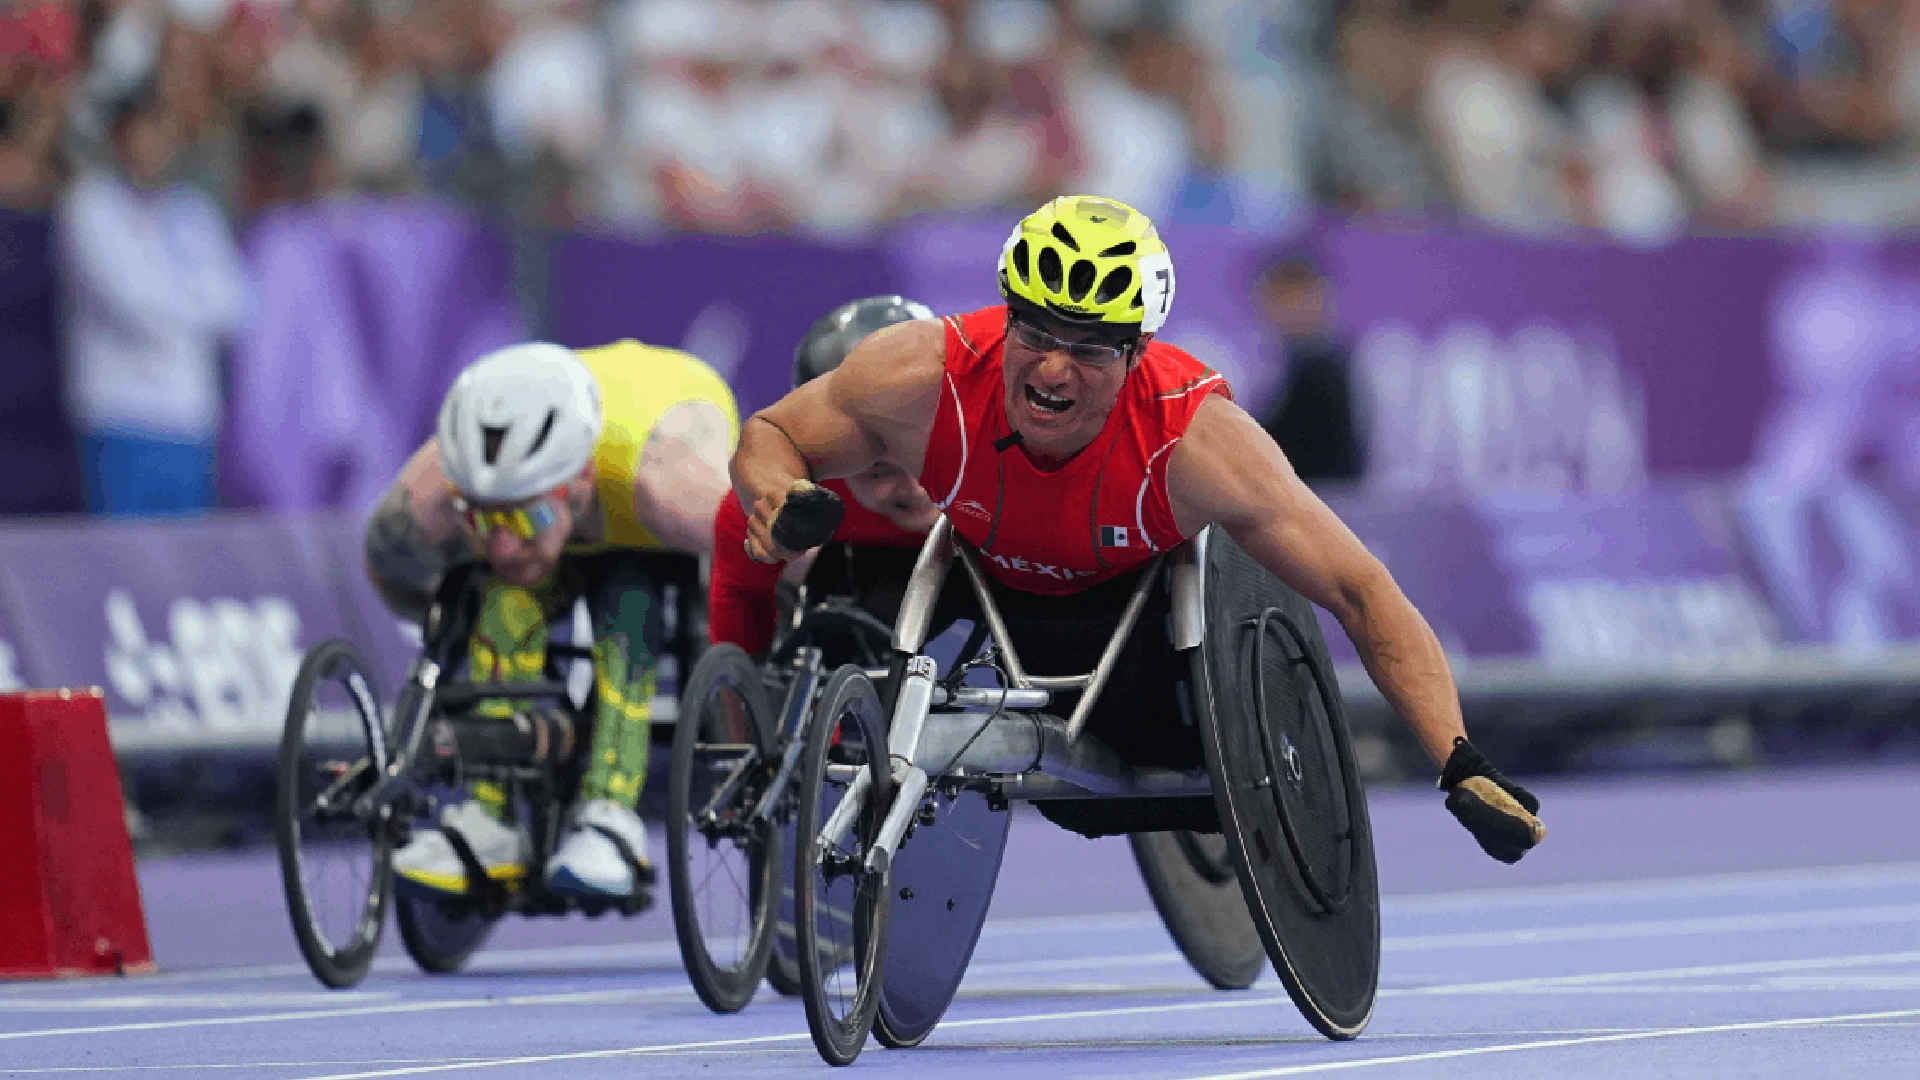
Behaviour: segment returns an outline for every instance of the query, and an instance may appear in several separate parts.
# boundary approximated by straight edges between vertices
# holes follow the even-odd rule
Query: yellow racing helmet
[[[1005,243],[998,267],[1002,294],[1017,310],[1024,302],[1073,324],[1098,323],[1117,331],[1158,332],[1170,309],[1175,287],[1171,256],[1147,216],[1116,201],[1093,196],[1059,196],[1022,220]]]

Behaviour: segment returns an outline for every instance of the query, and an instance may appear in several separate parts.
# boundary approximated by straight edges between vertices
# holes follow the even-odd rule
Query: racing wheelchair
[[[710,651],[688,685],[681,732],[689,741],[683,774],[705,776],[697,798],[674,798],[667,832],[713,846],[736,845],[752,885],[736,892],[731,998],[700,992],[718,1012],[744,1006],[774,948],[780,865],[791,852],[795,972],[815,1045],[830,1064],[852,1063],[870,1032],[890,1048],[922,1043],[957,993],[993,895],[1014,799],[1028,801],[1053,821],[1102,834],[1128,833],[1156,907],[1190,963],[1217,989],[1247,988],[1269,958],[1304,1016],[1330,1038],[1355,1038],[1370,1016],[1379,975],[1379,895],[1365,801],[1326,651],[1310,607],[1216,531],[1159,558],[1138,577],[1088,675],[1029,675],[976,554],[941,520],[917,556],[881,668],[870,625],[867,658],[832,670],[802,645],[758,668],[742,653]],[[1139,661],[1141,645],[1185,666],[1169,696],[1202,753],[1185,769],[1134,765],[1088,730],[1104,689],[1123,661]],[[925,648],[955,560],[966,570],[976,628],[945,673]],[[996,672],[1000,686],[967,686],[975,668]],[[1066,720],[1047,712],[1054,701],[1076,699]],[[1165,616],[1163,627],[1141,618],[1149,608]],[[701,985],[696,956],[686,966]]]
[[[644,888],[625,901],[597,903],[558,896],[544,889],[544,866],[556,847],[580,773],[579,751],[589,745],[595,680],[570,686],[562,666],[593,659],[588,643],[549,643],[545,678],[537,682],[476,682],[462,677],[468,640],[478,619],[487,567],[473,562],[444,574],[422,627],[423,649],[409,669],[393,711],[384,711],[371,664],[352,643],[332,638],[307,652],[294,681],[279,755],[275,829],[284,890],[300,952],[314,975],[330,988],[353,987],[369,972],[390,906],[407,953],[427,973],[450,973],[460,969],[503,915],[640,914],[653,902]],[[465,867],[469,887],[462,897],[429,897],[394,888],[392,854],[420,824],[432,821],[442,800],[455,799],[473,781],[493,781],[507,794],[507,813],[529,825],[534,847],[525,880],[513,888],[491,879],[464,843],[453,844]],[[684,672],[694,644],[706,636],[698,617],[699,564],[689,555],[625,552],[567,557],[562,569],[596,560],[634,560],[658,590],[665,631],[663,662],[670,656]],[[511,721],[476,714],[482,700],[544,706],[518,709]],[[574,636],[583,636],[588,614],[584,597],[574,602]]]

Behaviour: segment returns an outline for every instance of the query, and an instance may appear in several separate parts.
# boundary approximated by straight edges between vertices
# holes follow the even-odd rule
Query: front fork
[[[865,858],[867,872],[885,872],[906,833],[930,782],[925,770],[915,762],[920,736],[931,709],[938,672],[936,663],[923,652],[936,604],[955,556],[951,522],[943,516],[930,532],[918,556],[902,600],[896,624],[886,706],[891,719],[887,733],[890,769],[895,787],[894,798]],[[870,770],[862,769],[818,837],[822,854],[842,842],[863,807],[870,789]]]
[[[443,673],[453,668],[478,616],[481,583],[489,569],[481,562],[454,567],[443,576],[423,626],[424,647],[421,656],[411,665],[390,722],[383,716],[381,736],[387,739],[387,761],[375,784],[353,801],[352,812],[363,820],[392,820],[397,805],[407,809],[421,794],[410,770],[422,743],[435,702],[436,689]]]
[[[778,743],[781,756],[776,772],[753,812],[752,821],[756,823],[775,817],[804,747],[804,731],[822,680],[822,651],[814,646],[796,649],[792,663],[794,670],[783,702]]]

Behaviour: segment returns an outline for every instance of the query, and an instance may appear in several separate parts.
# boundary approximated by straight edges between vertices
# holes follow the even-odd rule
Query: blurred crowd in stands
[[[240,218],[274,204],[343,191],[430,191],[509,208],[550,225],[596,222],[727,232],[859,230],[921,210],[1026,204],[1065,189],[1101,190],[1158,214],[1259,223],[1302,190],[1304,170],[1288,113],[1288,54],[1270,47],[1291,4],[1167,3],[1158,0],[514,0],[82,0],[13,4],[0,27],[7,111],[0,193],[11,206],[45,204],[67,172],[104,150],[105,111],[147,83],[164,106],[189,179]]]
[[[251,304],[236,237],[264,210],[354,193],[439,195],[539,228],[855,235],[925,212],[1026,209],[1060,191],[1094,191],[1133,203],[1162,221],[1270,229],[1316,207],[1356,215],[1410,212],[1528,233],[1580,229],[1633,243],[1841,221],[1889,229],[1920,222],[1920,0],[11,0],[0,0],[0,211],[51,216],[60,268],[63,397],[80,441],[91,506],[116,513],[203,506],[220,411],[222,350]],[[1303,263],[1271,271],[1250,289],[1275,326],[1322,309],[1320,272]],[[1326,383],[1345,355],[1305,321],[1288,335],[1292,382]],[[1334,452],[1326,476],[1351,475],[1359,462]]]
[[[1323,117],[1329,194],[1346,207],[1457,207],[1465,215],[1528,231],[1580,224],[1631,240],[1658,241],[1683,230],[1748,230],[1806,222],[1904,225],[1920,212],[1920,4],[1905,0],[1356,0],[1339,15],[1335,47],[1339,69]]]
[[[430,191],[511,210],[530,222],[731,232],[863,230],[919,211],[1025,205],[1060,190],[1101,190],[1165,218],[1263,226],[1305,206],[1457,213],[1522,230],[1582,225],[1633,240],[1833,218],[1900,224],[1920,215],[1920,2],[1909,0],[15,0],[0,18],[0,199],[13,206],[44,206],[73,172],[110,150],[105,114],[141,88],[156,97],[188,179],[238,219],[271,205],[345,191]]]

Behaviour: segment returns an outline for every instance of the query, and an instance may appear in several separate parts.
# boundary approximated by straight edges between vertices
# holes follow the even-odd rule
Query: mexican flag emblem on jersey
[[[1103,526],[1100,529],[1100,546],[1107,547],[1125,548],[1129,546],[1129,531],[1127,527]]]

